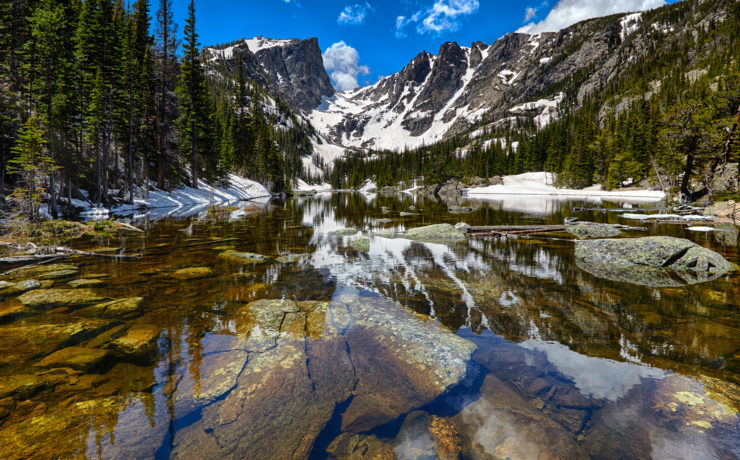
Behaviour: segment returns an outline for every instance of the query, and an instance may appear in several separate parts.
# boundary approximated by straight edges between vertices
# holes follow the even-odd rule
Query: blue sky
[[[423,50],[436,54],[443,42],[454,41],[467,46],[475,40],[489,44],[507,33],[520,29],[538,31],[556,30],[583,19],[618,12],[641,10],[661,6],[666,0],[399,0],[196,0],[197,29],[203,45],[212,45],[260,35],[272,38],[301,38],[318,37],[320,46],[325,55],[325,64],[336,86],[341,89],[372,84],[381,77],[398,71]],[[183,24],[188,0],[174,0],[176,22]],[[158,1],[152,0],[152,10],[157,11]]]

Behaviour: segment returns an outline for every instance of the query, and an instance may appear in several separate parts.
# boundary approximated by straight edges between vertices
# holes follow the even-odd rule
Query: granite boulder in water
[[[655,287],[667,287],[711,281],[735,269],[734,265],[715,252],[700,246],[688,240],[664,236],[640,238],[577,241],[575,250],[576,262],[580,268],[596,276],[617,281]]]

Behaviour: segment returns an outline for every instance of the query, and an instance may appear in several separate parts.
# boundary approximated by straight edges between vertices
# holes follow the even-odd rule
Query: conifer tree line
[[[195,1],[191,0],[181,36],[173,17],[172,0],[160,0],[153,18],[149,0],[138,0],[128,5],[121,0],[1,0],[0,11],[0,194],[17,188],[16,199],[34,197],[36,213],[26,213],[35,217],[42,197],[54,218],[60,214],[60,205],[85,196],[99,206],[134,200],[135,194],[147,194],[152,186],[165,191],[183,184],[198,188],[198,180],[225,183],[229,172],[238,172],[268,185],[275,191],[281,191],[290,180],[303,173],[300,156],[310,154],[310,143],[297,130],[276,130],[262,107],[268,95],[254,83],[240,79],[228,83],[209,77],[197,30]],[[49,159],[34,166],[34,155]]]
[[[374,178],[381,187],[422,177],[428,183],[457,179],[546,171],[557,173],[561,185],[580,189],[600,182],[607,189],[640,184],[678,193],[689,198],[698,196],[718,166],[740,161],[737,131],[740,116],[740,4],[735,2],[723,23],[697,24],[687,33],[668,43],[656,33],[649,54],[638,60],[616,78],[576,104],[580,80],[574,76],[561,85],[554,85],[543,98],[564,91],[565,101],[559,109],[557,120],[539,130],[531,118],[521,118],[512,124],[484,122],[481,126],[472,126],[469,132],[433,145],[409,151],[375,153],[371,159],[361,154],[351,155],[336,162],[329,179],[334,187],[359,187],[366,178]],[[686,1],[672,7],[676,19],[692,8],[711,8],[711,2],[701,3]],[[467,134],[482,130],[485,134],[472,138]]]

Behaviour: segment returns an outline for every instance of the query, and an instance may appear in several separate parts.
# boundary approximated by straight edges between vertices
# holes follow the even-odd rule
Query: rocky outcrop
[[[662,236],[639,238],[577,241],[575,251],[576,260],[579,267],[596,276],[617,281],[657,287],[662,286],[679,286],[683,284],[692,284],[714,280],[736,268],[716,252],[704,248],[688,240]],[[674,278],[674,273],[683,283]]]

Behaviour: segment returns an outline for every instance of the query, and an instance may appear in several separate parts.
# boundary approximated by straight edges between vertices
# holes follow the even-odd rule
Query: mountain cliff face
[[[239,56],[241,57],[246,77],[275,92],[299,112],[307,112],[317,107],[323,97],[332,97],[335,92],[329,77],[324,68],[323,61],[317,38],[302,40],[295,39],[285,40],[278,40],[261,37],[239,40],[226,47],[204,49],[208,59],[214,66],[223,66],[230,71],[235,72]]]

